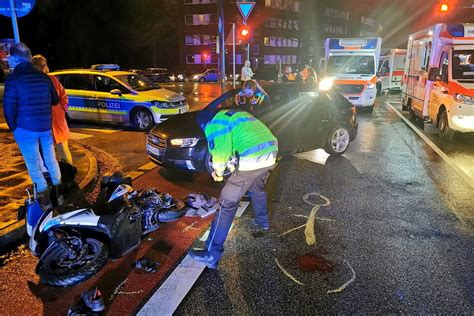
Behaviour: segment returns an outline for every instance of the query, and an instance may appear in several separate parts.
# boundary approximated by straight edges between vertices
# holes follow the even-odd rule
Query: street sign
[[[16,16],[18,17],[22,17],[26,15],[31,12],[35,4],[35,0],[14,0]],[[0,14],[9,17],[13,16],[12,15],[10,4],[10,0],[0,0]]]
[[[244,21],[246,21],[248,18],[255,5],[255,2],[241,1],[236,2],[236,3],[240,12],[242,16]]]

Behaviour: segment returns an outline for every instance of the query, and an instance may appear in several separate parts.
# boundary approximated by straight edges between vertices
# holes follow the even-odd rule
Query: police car
[[[92,65],[91,69],[63,70],[50,73],[59,79],[65,88],[69,98],[69,104],[68,117],[73,120],[85,120],[107,122],[117,122],[130,124],[140,131],[147,131],[156,124],[172,116],[189,111],[189,106],[184,97],[177,93],[163,88],[141,75],[127,71],[120,71],[119,65],[111,64]]]

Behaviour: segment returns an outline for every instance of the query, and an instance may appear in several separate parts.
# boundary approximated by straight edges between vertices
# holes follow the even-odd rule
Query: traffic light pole
[[[218,12],[218,28],[220,47],[220,53],[219,68],[220,78],[221,94],[225,93],[224,92],[225,84],[225,44],[224,21],[224,0],[217,0]]]
[[[236,73],[235,64],[236,60],[235,51],[235,44],[236,32],[236,28],[235,23],[232,23],[232,38],[233,38],[232,42],[232,46],[233,52],[232,51],[233,59],[233,87],[235,90],[236,86]]]
[[[10,0],[10,4],[11,16],[14,34],[14,37],[15,43],[20,43],[20,39],[18,27],[16,12],[14,0]]]

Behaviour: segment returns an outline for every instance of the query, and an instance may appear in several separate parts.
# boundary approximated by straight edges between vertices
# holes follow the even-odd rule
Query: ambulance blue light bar
[[[446,29],[449,34],[454,37],[474,37],[474,24],[468,25],[470,24],[446,24]]]
[[[364,50],[363,49],[367,50],[368,49],[376,49],[377,47],[377,38],[367,39],[331,39],[333,38],[329,39],[329,49],[350,49],[348,48],[355,49],[353,48],[358,49]]]

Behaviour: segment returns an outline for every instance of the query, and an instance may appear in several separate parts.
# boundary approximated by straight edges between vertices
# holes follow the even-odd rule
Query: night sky
[[[30,14],[18,20],[21,41],[27,44],[31,49],[33,54],[43,54],[48,60],[52,70],[63,68],[86,67],[96,63],[118,63],[124,68],[143,68],[155,65],[176,69],[179,62],[177,36],[169,36],[175,32],[177,18],[178,13],[165,6],[161,0],[44,0],[37,0],[36,6]],[[448,16],[442,18],[436,10],[440,0],[379,0],[370,15],[377,18],[383,25],[382,34],[385,47],[405,47],[408,34],[435,23],[447,20],[465,22],[474,22],[474,9],[465,9],[453,12]],[[0,38],[13,38],[11,19],[0,15]],[[357,5],[357,1],[339,0],[346,7]],[[462,0],[447,0],[459,4]],[[463,4],[474,3],[474,1],[463,1]]]

